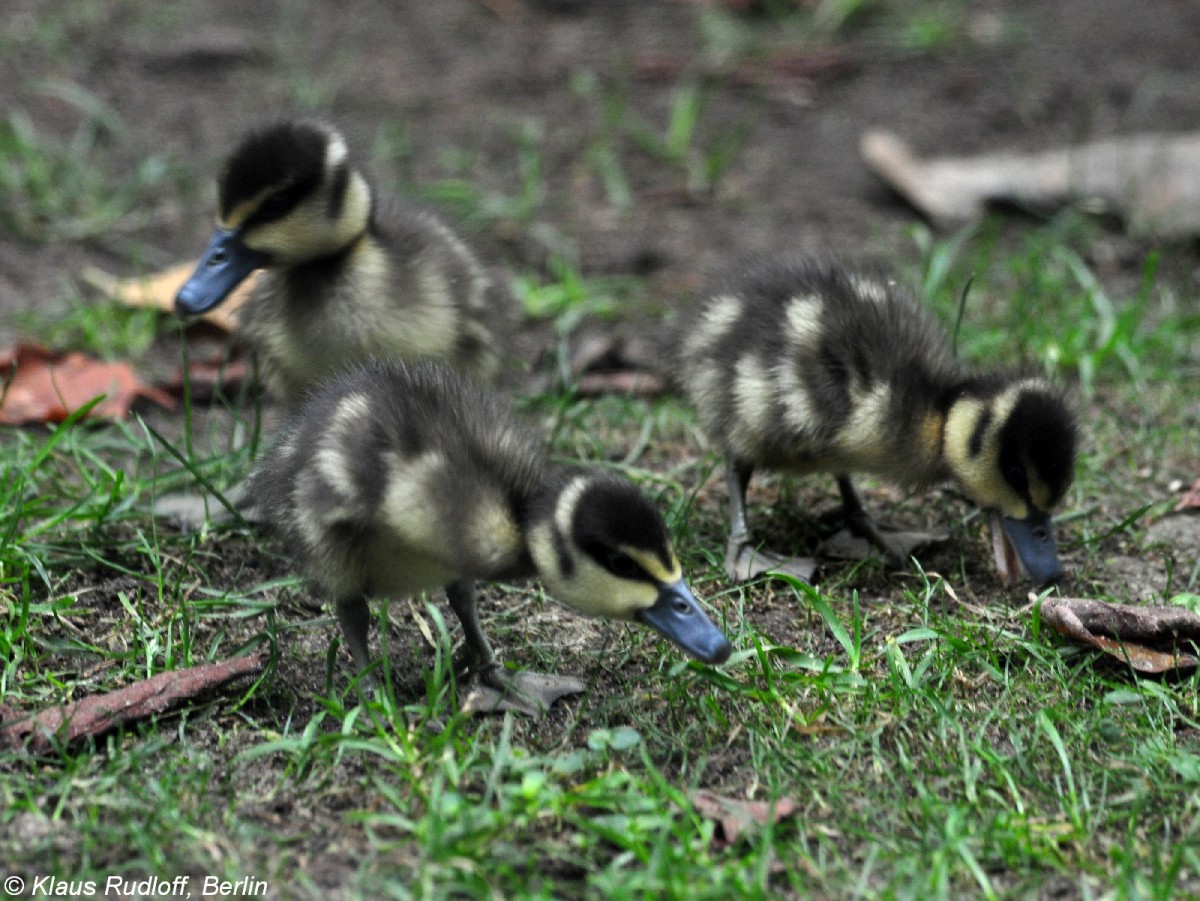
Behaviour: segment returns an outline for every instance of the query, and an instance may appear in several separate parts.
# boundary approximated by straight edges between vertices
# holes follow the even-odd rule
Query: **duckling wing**
[[[413,345],[416,351],[398,354],[409,359],[419,356],[442,358],[453,367],[486,383],[497,378],[515,318],[515,303],[505,287],[490,274],[466,243],[438,217],[421,210],[407,210],[396,207],[382,222],[376,240],[386,256],[390,282],[386,296],[392,324],[405,326],[393,330],[391,341]]]
[[[301,406],[252,478],[254,502],[279,529],[315,579],[338,597],[358,593],[406,594],[438,587],[456,579],[488,579],[520,571],[526,548],[513,508],[541,473],[542,451],[535,438],[518,425],[498,399],[440,365],[390,362],[361,367],[332,382]]]
[[[696,324],[681,342],[682,389],[696,407],[703,429],[732,458],[757,465],[795,471],[853,472],[866,470],[896,477],[902,482],[918,481],[934,455],[925,426],[940,401],[943,387],[958,369],[936,322],[922,307],[882,277],[812,260],[755,267],[715,291],[701,306]]]

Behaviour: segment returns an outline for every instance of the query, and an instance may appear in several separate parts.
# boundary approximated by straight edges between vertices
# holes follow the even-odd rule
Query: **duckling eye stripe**
[[[984,438],[992,420],[992,411],[990,407],[985,407],[981,413],[972,432],[968,444],[968,450],[969,456],[974,457],[978,456],[981,452],[983,448]]]
[[[263,200],[271,192],[272,188],[266,188],[246,200],[240,202],[234,207],[218,216],[218,223],[221,227],[231,230],[238,230]]]
[[[328,202],[328,217],[332,220],[336,220],[341,215],[346,197],[349,180],[349,175],[347,167],[344,162],[337,165],[332,174]]]
[[[552,528],[552,539],[555,553],[558,559],[559,570],[564,579],[569,579],[573,576],[575,568],[574,561],[565,538],[561,531],[556,526]]]
[[[261,200],[246,216],[240,227],[242,230],[283,219],[295,210],[314,187],[314,181],[307,180],[281,186],[273,191],[264,192]]]
[[[637,562],[655,582],[662,584],[670,584],[682,578],[682,571],[677,561],[671,560],[671,567],[664,566],[663,562],[655,556],[636,549],[625,547],[621,549]]]

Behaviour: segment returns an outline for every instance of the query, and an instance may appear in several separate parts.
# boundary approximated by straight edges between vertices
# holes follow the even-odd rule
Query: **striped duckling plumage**
[[[461,240],[433,214],[396,207],[383,210],[364,176],[352,163],[345,139],[334,127],[316,120],[283,121],[248,134],[228,158],[218,181],[217,228],[195,272],[176,296],[176,311],[186,317],[215,307],[255,269],[265,269],[239,316],[239,332],[258,354],[263,379],[271,393],[294,404],[313,383],[344,366],[372,358],[438,359],[482,381],[493,381],[499,372],[511,300]]]
[[[538,575],[552,596],[583,615],[646,623],[702,661],[723,662],[731,647],[690,593],[660,514],[631,482],[606,472],[548,465],[540,437],[515,419],[508,405],[486,389],[437,363],[370,363],[333,379],[297,409],[250,479],[249,502],[272,523],[320,591],[335,602],[340,625],[357,667],[368,667],[368,596],[400,596],[443,587],[464,631],[474,673],[503,700],[499,706],[534,713],[580,685],[576,681],[522,674],[514,680],[497,660],[478,620],[473,583]]]
[[[905,486],[918,487],[952,479],[971,501],[993,514],[993,535],[1002,579],[1015,577],[1017,563],[1039,584],[1061,575],[1050,516],[1072,481],[1077,440],[1076,419],[1062,390],[1040,377],[1015,373],[971,373],[955,358],[945,334],[931,314],[886,277],[824,261],[806,261],[759,264],[707,296],[680,341],[680,386],[695,408],[703,429],[725,456],[730,498],[730,536],[725,568],[733,579],[785,562],[777,555],[754,550],[745,517],[745,490],[755,469],[797,473],[828,472],[837,478],[849,527],[882,549],[893,548],[863,509],[850,478],[853,473],[871,473]]]

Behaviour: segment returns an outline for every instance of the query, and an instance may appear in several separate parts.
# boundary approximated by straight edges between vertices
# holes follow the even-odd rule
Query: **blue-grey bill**
[[[692,656],[705,663],[718,664],[725,662],[732,652],[732,645],[720,630],[715,626],[702,609],[686,584],[681,580],[661,587],[657,600],[652,607],[639,611],[638,618]]]
[[[1020,520],[1005,516],[994,516],[992,524],[994,549],[1001,580],[1008,583],[1016,580],[1014,563],[1019,563],[1020,567],[1034,583],[1040,586],[1056,581],[1062,576],[1063,572],[1057,553],[1053,528],[1049,514],[1036,511],[1025,519]]]
[[[214,233],[199,262],[196,269],[175,297],[175,313],[182,317],[200,314],[217,306],[254,270],[263,266],[267,261],[267,256],[246,246],[235,231],[218,228]]]

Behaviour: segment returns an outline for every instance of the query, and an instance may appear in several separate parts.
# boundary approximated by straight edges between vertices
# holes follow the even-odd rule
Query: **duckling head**
[[[312,121],[286,121],[248,135],[227,160],[219,180],[217,227],[196,269],[175,298],[178,315],[199,314],[221,303],[254,269],[271,266],[286,266],[331,255],[344,250],[367,231],[371,213],[371,192],[363,176],[350,165],[345,139],[329,125]]]
[[[688,653],[706,663],[718,664],[727,660],[733,647],[706,615],[686,583],[661,516],[641,491],[627,481],[611,476],[591,473],[568,476],[535,506],[528,544],[535,566],[551,593],[566,605],[586,615],[626,621],[638,621],[653,628]]]
[[[1015,580],[1019,565],[1036,584],[1052,583],[1061,576],[1050,512],[1063,498],[1072,481],[1078,437],[1075,416],[1062,391],[1038,378],[985,384],[977,391],[969,389],[952,405],[946,419],[945,449],[950,468],[969,498],[992,514],[992,534],[997,566],[1003,582]]]

